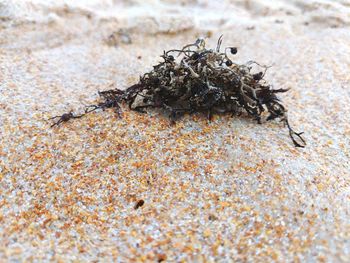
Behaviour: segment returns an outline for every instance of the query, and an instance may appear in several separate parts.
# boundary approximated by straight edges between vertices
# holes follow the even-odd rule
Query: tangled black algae
[[[119,115],[120,111],[120,102],[127,102],[130,109],[142,112],[147,108],[161,108],[169,112],[172,121],[186,113],[205,112],[210,120],[213,113],[230,113],[234,115],[238,115],[245,112],[261,124],[263,112],[267,112],[266,121],[278,119],[284,122],[288,128],[290,137],[296,147],[304,147],[306,144],[300,133],[295,132],[289,124],[285,108],[275,94],[285,92],[289,89],[272,89],[264,79],[267,67],[251,61],[243,65],[236,64],[229,58],[228,53],[233,55],[237,53],[237,48],[233,47],[226,48],[224,53],[220,51],[222,37],[220,37],[215,50],[206,49],[204,39],[198,39],[195,43],[187,45],[180,49],[169,50],[162,55],[163,62],[153,66],[153,70],[143,75],[138,83],[124,90],[115,89],[99,92],[102,101],[96,105],[87,106],[84,113],[79,115],[68,113],[56,117],[60,118],[54,125],[67,121],[72,118],[79,118],[86,114],[99,109],[114,108]],[[253,74],[252,69],[254,64],[264,69],[263,71]]]

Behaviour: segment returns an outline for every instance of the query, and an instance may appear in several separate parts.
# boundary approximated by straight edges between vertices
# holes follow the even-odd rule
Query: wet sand
[[[225,1],[219,7],[216,1],[189,1],[179,4],[174,1],[125,1],[114,4],[110,1],[88,4],[83,1],[65,4],[48,2],[36,1],[0,2],[0,256],[5,261],[75,261],[99,260],[124,262],[147,261],[211,261],[346,262],[350,257],[350,171],[350,73],[349,5],[344,1],[279,1]],[[97,92],[115,87],[124,88],[137,82],[139,77],[159,61],[163,50],[181,47],[201,36],[207,37],[208,45],[214,48],[221,33],[224,37],[223,46],[238,46],[235,62],[242,63],[252,60],[271,66],[265,78],[276,88],[292,88],[281,97],[288,110],[289,119],[295,129],[306,133],[307,147],[303,149],[294,148],[287,131],[280,122],[258,124],[246,117],[216,116],[211,123],[201,114],[184,117],[173,126],[162,112],[152,111],[144,115],[123,108],[123,117],[118,119],[112,111],[98,112],[51,129],[47,118],[73,110],[78,110],[98,100]],[[110,35],[123,29],[133,41],[129,44],[117,35],[111,40]],[[144,205],[135,210],[135,204],[144,199]]]

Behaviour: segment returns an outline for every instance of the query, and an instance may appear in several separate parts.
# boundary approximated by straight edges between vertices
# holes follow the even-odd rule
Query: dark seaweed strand
[[[210,118],[215,113],[229,113],[233,115],[240,114],[244,111],[251,117],[261,124],[263,112],[268,111],[267,121],[278,119],[283,120],[289,131],[289,135],[295,147],[305,147],[306,143],[300,133],[295,132],[289,124],[285,108],[275,94],[288,91],[288,89],[272,89],[264,79],[265,73],[269,67],[263,66],[254,61],[250,61],[242,65],[234,63],[227,55],[227,49],[233,55],[237,53],[237,48],[233,47],[225,48],[225,52],[221,53],[222,36],[220,36],[215,50],[205,48],[205,43],[204,39],[198,39],[195,43],[186,45],[181,49],[174,49],[164,52],[161,57],[163,61],[154,66],[152,70],[140,77],[140,81],[124,90],[114,89],[98,92],[101,100],[97,105],[86,106],[84,113],[78,115],[71,112],[55,117],[60,119],[51,126],[58,125],[71,119],[80,117],[100,109],[104,110],[112,107],[119,116],[121,110],[120,103],[127,103],[131,110],[143,112],[148,108],[162,108],[170,113],[170,119],[174,121],[185,113],[204,112]],[[256,73],[251,72],[251,64],[255,64],[264,70]]]

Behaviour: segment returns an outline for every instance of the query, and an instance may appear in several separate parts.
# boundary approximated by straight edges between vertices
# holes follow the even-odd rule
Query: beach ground
[[[344,14],[350,9],[343,1],[312,1],[312,5],[302,5],[302,1],[279,1],[271,8],[263,1],[248,1],[218,6],[211,0],[201,4],[196,1],[179,5],[172,2],[145,1],[143,7],[126,0],[124,5],[98,9],[63,6],[46,9],[33,4],[31,12],[28,18],[5,1],[0,6],[0,93],[0,258],[6,261],[92,261],[96,260],[126,262],[159,261],[206,261],[347,262],[350,257],[350,45],[349,22]],[[286,106],[291,124],[297,131],[304,131],[307,145],[304,149],[294,148],[286,129],[279,121],[259,124],[248,118],[218,115],[210,122],[201,114],[187,115],[172,126],[165,113],[151,110],[146,114],[134,113],[124,106],[121,119],[109,110],[94,113],[53,128],[48,118],[98,102],[97,92],[115,87],[123,89],[137,82],[139,77],[159,61],[163,50],[182,47],[202,36],[207,38],[207,45],[214,48],[221,33],[224,37],[223,46],[238,46],[238,54],[233,58],[238,64],[253,60],[271,66],[265,78],[275,88],[291,88],[281,98]],[[124,39],[119,32],[124,32],[132,41]],[[144,204],[136,210],[135,205],[142,200]],[[222,7],[223,18],[216,16]],[[142,13],[153,8],[155,13]]]

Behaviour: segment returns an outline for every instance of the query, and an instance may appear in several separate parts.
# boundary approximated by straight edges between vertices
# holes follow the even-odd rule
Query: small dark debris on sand
[[[144,203],[144,200],[140,199],[142,200],[140,200],[135,204],[134,209],[136,210],[144,205],[145,201]]]

